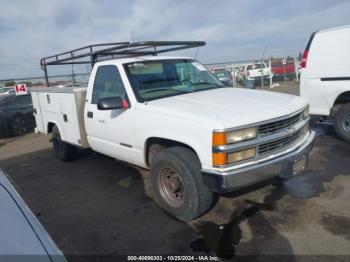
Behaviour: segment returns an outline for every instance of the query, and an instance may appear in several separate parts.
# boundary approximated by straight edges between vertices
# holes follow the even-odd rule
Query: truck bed
[[[31,89],[31,94],[33,102],[35,121],[36,119],[36,124],[35,133],[41,133],[48,134],[52,125],[56,125],[60,132],[61,137],[65,142],[84,148],[89,148],[84,122],[84,110],[87,87],[69,87],[63,88],[51,87],[49,88],[37,88]]]

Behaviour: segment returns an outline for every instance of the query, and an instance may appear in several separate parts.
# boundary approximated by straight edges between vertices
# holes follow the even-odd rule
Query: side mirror
[[[98,100],[97,106],[98,110],[108,110],[123,109],[127,109],[129,106],[127,100],[120,97],[109,97],[107,98],[103,98]]]

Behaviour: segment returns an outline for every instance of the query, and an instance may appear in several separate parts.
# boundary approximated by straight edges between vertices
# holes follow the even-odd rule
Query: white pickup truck
[[[46,134],[52,133],[52,141],[57,157],[64,161],[74,159],[78,147],[90,149],[143,168],[150,169],[152,185],[155,199],[163,209],[180,220],[189,221],[205,213],[211,206],[214,192],[222,193],[228,192],[278,176],[288,178],[305,169],[315,135],[309,128],[308,104],[303,98],[285,94],[225,87],[202,64],[191,58],[181,57],[147,56],[153,52],[156,54],[174,50],[173,44],[183,44],[183,49],[195,46],[197,42],[144,42],[140,43],[127,43],[112,53],[116,55],[121,54],[128,57],[98,61],[101,57],[105,58],[111,53],[104,50],[88,52],[88,56],[95,59],[88,86],[84,88],[45,88],[32,90],[33,103],[37,126],[35,131]],[[40,61],[46,73],[46,65],[77,63],[77,55],[70,59],[57,56]],[[145,46],[158,51],[138,52],[140,48]],[[161,51],[160,47],[169,47]]]
[[[256,63],[248,64],[245,66],[244,73],[244,78],[247,80],[254,80],[256,84],[257,83],[260,83],[261,79],[262,76],[264,83],[267,83],[272,76],[272,73],[271,68],[266,65],[266,63],[262,62],[258,62]]]

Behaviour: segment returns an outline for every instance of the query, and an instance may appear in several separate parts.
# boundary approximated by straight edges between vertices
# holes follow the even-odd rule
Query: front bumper
[[[288,178],[293,176],[293,166],[296,161],[304,157],[307,159],[309,154],[312,149],[315,136],[315,132],[311,131],[306,141],[293,151],[286,154],[264,162],[237,169],[233,169],[228,171],[222,172],[215,170],[202,170],[204,182],[211,191],[222,193],[229,192],[270,179],[276,176]]]

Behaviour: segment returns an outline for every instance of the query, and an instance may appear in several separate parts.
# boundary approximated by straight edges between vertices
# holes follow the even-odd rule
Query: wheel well
[[[341,105],[342,105],[346,103],[350,102],[350,91],[346,91],[346,92],[341,93],[336,99],[333,105],[331,114],[334,115]]]
[[[51,133],[52,131],[52,129],[55,124],[51,122],[49,123],[48,124],[48,130],[47,128],[48,131],[46,132]]]
[[[334,103],[334,104],[338,104],[348,102],[350,102],[350,91],[347,91],[343,93],[338,96]]]
[[[147,149],[145,151],[146,163],[148,167],[150,163],[150,148],[153,146],[158,145],[155,147],[155,151],[153,151],[153,157],[158,153],[164,149],[171,147],[178,146],[180,146],[188,149],[195,153],[198,156],[194,149],[190,146],[181,142],[180,142],[173,140],[155,137],[153,137],[147,139],[145,148]]]

